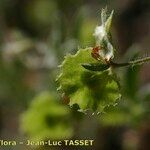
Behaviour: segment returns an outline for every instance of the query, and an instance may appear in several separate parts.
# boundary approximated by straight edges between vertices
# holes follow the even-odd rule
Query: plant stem
[[[138,64],[144,63],[150,61],[150,56],[148,57],[147,57],[139,59],[132,61],[128,62],[133,65]]]
[[[123,67],[128,66],[141,64],[147,62],[149,62],[150,60],[150,56],[148,57],[147,57],[135,60],[134,61],[130,61],[126,63],[115,63],[111,61],[109,62],[110,66],[115,67]]]

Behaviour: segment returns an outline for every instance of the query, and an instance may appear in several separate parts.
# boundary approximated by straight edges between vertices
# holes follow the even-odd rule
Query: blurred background
[[[77,106],[72,109],[61,104],[61,96],[57,93],[55,79],[58,72],[57,66],[61,63],[65,55],[69,53],[75,53],[79,47],[83,48],[95,46],[93,32],[96,26],[100,24],[100,11],[107,6],[110,11],[114,9],[115,11],[112,28],[113,40],[117,50],[117,57],[116,61],[123,62],[137,58],[144,57],[150,55],[150,0],[56,0],[0,0],[0,139],[13,140],[21,140],[25,141],[26,139],[41,140],[53,139],[57,140],[64,139],[95,139],[94,146],[82,148],[78,147],[61,147],[61,149],[78,149],[113,150],[150,150],[150,64],[145,64],[142,66],[137,66],[130,68],[125,68],[117,70],[122,87],[122,93],[123,97],[116,107],[106,108],[106,112],[102,115],[96,115],[91,116],[91,114],[83,115],[82,113],[76,112]],[[0,147],[0,149],[15,149],[31,149],[23,145],[14,147]],[[54,148],[50,147],[37,147],[33,148],[42,150]]]

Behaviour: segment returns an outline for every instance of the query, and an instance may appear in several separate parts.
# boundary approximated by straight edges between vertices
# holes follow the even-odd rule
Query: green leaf
[[[35,97],[27,111],[23,113],[21,120],[21,127],[22,131],[28,135],[30,139],[35,140],[45,140],[50,138],[53,139],[57,139],[68,138],[72,136],[73,132],[73,130],[69,120],[70,120],[70,110],[63,105],[59,104],[55,97],[51,94],[47,92],[43,92],[43,93],[36,97]]]
[[[87,70],[81,66],[83,65],[81,64],[88,63],[96,63],[97,61],[91,57],[91,48],[86,48],[88,49],[81,49],[74,55],[70,55],[66,56],[64,61],[60,67],[61,71],[60,75],[57,79],[57,81],[60,85],[58,89],[63,93],[69,97],[70,99],[69,105],[71,106],[74,104],[78,104],[80,109],[80,111],[84,111],[88,109],[90,109],[94,111],[97,111],[102,112],[105,107],[109,105],[112,105],[117,102],[117,99],[120,98],[120,93],[118,84],[117,79],[115,76],[109,73],[109,70],[101,72],[96,72]],[[98,62],[101,63],[103,62]]]
[[[107,70],[110,66],[108,64],[104,64],[100,63],[101,64],[97,63],[85,63],[81,65],[83,66],[83,67],[88,70],[95,71],[102,71]]]
[[[110,31],[111,25],[112,23],[112,19],[114,12],[113,10],[105,23],[106,34],[107,33],[111,32]]]
[[[107,15],[107,10],[108,12],[107,8],[103,9],[102,8],[101,15],[101,20],[102,24],[104,27],[106,33],[108,34],[110,31],[111,26],[112,22],[113,14],[114,14],[114,10],[112,10],[110,15]]]

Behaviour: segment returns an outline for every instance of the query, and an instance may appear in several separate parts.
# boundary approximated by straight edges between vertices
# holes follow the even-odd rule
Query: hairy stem
[[[149,62],[150,60],[150,56],[148,57],[147,57],[139,59],[132,61],[130,61],[126,63],[115,63],[111,61],[108,63],[113,67],[123,67],[128,66],[141,64],[147,62]]]
[[[146,58],[139,59],[132,61],[129,62],[129,63],[134,65],[135,64],[139,64],[144,63],[150,61],[150,56],[148,57],[144,57]]]

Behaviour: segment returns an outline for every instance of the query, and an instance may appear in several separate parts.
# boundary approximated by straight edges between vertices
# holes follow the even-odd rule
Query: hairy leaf
[[[97,111],[102,112],[105,107],[112,104],[116,103],[116,101],[120,96],[119,90],[118,83],[115,76],[109,73],[109,70],[105,71],[98,72],[86,70],[86,69],[82,67],[82,64],[87,63],[96,63],[97,61],[91,57],[91,48],[86,48],[88,49],[81,49],[74,55],[70,55],[66,56],[64,61],[60,67],[61,71],[61,72],[57,80],[59,84],[60,85],[58,89],[63,93],[69,97],[70,99],[69,105],[71,106],[74,104],[78,104],[80,109],[80,111],[84,111],[88,109],[92,109],[93,111]]]

